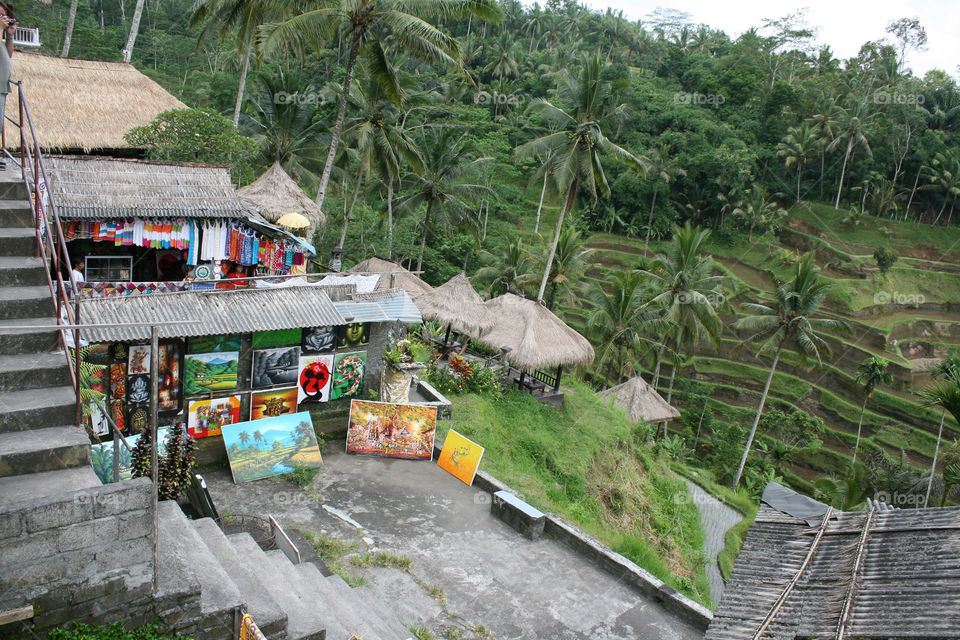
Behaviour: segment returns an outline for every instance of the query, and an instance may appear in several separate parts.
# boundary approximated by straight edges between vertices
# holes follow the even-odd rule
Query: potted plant
[[[417,339],[405,338],[400,340],[390,348],[386,349],[383,354],[385,364],[380,385],[380,401],[395,403],[409,403],[409,393],[412,380],[415,375],[425,367],[431,356],[431,348]]]

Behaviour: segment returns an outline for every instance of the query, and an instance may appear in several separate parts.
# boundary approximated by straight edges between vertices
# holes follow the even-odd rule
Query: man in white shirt
[[[74,293],[78,293],[85,280],[83,275],[84,265],[85,264],[83,259],[74,259],[70,277],[71,283]]]

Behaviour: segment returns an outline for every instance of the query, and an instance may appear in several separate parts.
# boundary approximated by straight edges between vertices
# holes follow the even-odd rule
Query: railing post
[[[158,327],[154,324],[151,328],[151,349],[150,362],[151,374],[150,425],[152,438],[151,455],[151,470],[153,481],[153,499],[154,571],[153,588],[156,594],[158,590],[159,535],[158,500],[159,483],[158,466],[158,387],[159,379],[158,375],[159,361]]]
[[[76,397],[75,422],[78,426],[82,427],[82,417],[81,378],[80,337],[80,327],[74,328],[74,353],[75,357],[74,362],[74,379],[76,383],[75,390]],[[79,320],[79,300],[75,297],[75,318]]]

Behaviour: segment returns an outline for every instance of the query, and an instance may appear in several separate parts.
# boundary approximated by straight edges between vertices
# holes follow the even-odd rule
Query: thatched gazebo
[[[325,224],[326,216],[320,208],[283,169],[279,162],[275,162],[271,167],[253,182],[237,190],[238,195],[249,200],[269,222],[273,223],[286,214],[293,212],[300,213],[310,222],[306,237],[311,238],[315,229]]]
[[[366,274],[381,274],[381,277],[373,291],[379,291],[397,288],[405,290],[412,299],[416,300],[419,296],[432,291],[433,287],[397,263],[377,257],[373,257],[359,263],[347,270],[350,272]]]
[[[608,400],[613,397],[616,405],[623,408],[632,422],[639,423],[656,423],[680,417],[680,412],[664,400],[641,376],[637,375],[625,382],[605,390],[599,394],[601,398]]]
[[[492,328],[493,319],[481,296],[475,290],[466,276],[461,272],[442,285],[418,297],[415,302],[425,320],[436,320],[447,326],[445,342],[449,342],[449,337],[451,329],[476,339],[484,332]]]
[[[521,385],[527,371],[557,367],[556,381],[553,385],[555,391],[559,390],[563,365],[589,364],[594,360],[595,352],[589,341],[567,325],[543,305],[512,293],[507,293],[487,302],[486,305],[495,319],[495,325],[477,340],[496,349],[509,349],[509,360],[520,372]]]

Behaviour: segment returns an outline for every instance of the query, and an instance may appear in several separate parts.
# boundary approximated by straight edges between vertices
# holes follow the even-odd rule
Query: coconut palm
[[[428,22],[427,18],[455,19],[471,15],[490,20],[498,20],[501,14],[499,7],[490,0],[424,0],[412,3],[401,0],[296,0],[296,15],[264,27],[262,41],[264,52],[272,52],[292,47],[299,57],[305,58],[309,45],[320,39],[331,39],[339,33],[349,34],[349,50],[339,103],[331,132],[330,146],[321,176],[316,202],[322,207],[341,136],[356,63],[362,54],[367,60],[370,72],[382,86],[388,95],[398,99],[401,91],[396,76],[389,73],[384,45],[389,40],[405,54],[425,62],[441,64],[461,70],[461,48],[457,40]]]
[[[775,285],[773,304],[743,303],[740,309],[753,314],[736,321],[734,328],[750,331],[744,343],[760,343],[758,354],[773,351],[773,358],[769,372],[733,485],[734,490],[738,486],[750,451],[782,350],[787,347],[793,348],[805,358],[813,357],[820,363],[824,357],[830,357],[831,353],[828,343],[817,333],[823,331],[838,331],[849,333],[851,329],[846,322],[837,319],[813,317],[818,311],[831,284],[821,279],[813,252],[803,255],[794,266],[793,279],[789,282],[780,281],[772,272],[767,272]]]
[[[65,31],[64,40],[60,56],[63,57],[68,57],[73,33],[78,5],[78,0],[72,0],[69,9],[67,23]]]
[[[122,51],[124,63],[130,63],[132,58],[132,54],[139,30],[139,26],[145,4],[145,0],[137,0],[131,22],[131,25],[127,41]]]
[[[563,202],[537,296],[538,301],[542,301],[566,215],[570,212],[583,187],[596,201],[598,191],[605,196],[610,190],[601,160],[602,154],[616,156],[638,171],[645,171],[649,161],[637,157],[610,141],[603,133],[603,125],[612,121],[625,107],[618,104],[611,83],[601,77],[606,66],[598,54],[583,56],[580,69],[575,75],[566,70],[560,72],[557,96],[561,101],[572,105],[572,109],[568,112],[543,99],[534,100],[528,108],[530,112],[538,114],[550,125],[554,126],[556,131],[519,146],[515,153],[519,160],[543,155],[547,158],[539,170],[538,177],[547,173],[556,192],[563,195]]]
[[[943,384],[921,391],[921,395],[927,403],[941,407],[941,416],[937,440],[925,497],[924,508],[928,505],[930,495],[942,438],[945,415],[948,409],[947,405],[953,393],[951,385],[955,387],[960,385],[960,354],[953,353],[942,360],[931,370],[931,375],[934,380],[943,379]],[[958,415],[951,410],[956,419]]]
[[[873,154],[867,138],[869,127],[875,115],[869,112],[865,103],[858,103],[853,109],[838,108],[839,123],[836,137],[827,145],[826,150],[831,151],[841,145],[845,146],[844,156],[835,204],[835,209],[838,209],[848,162],[855,149],[861,146],[870,158]]]
[[[668,187],[674,178],[686,175],[685,170],[680,167],[675,160],[670,158],[670,144],[663,144],[658,148],[651,151],[648,157],[649,163],[649,172],[653,174],[654,180],[654,191],[651,202],[649,213],[644,245],[644,257],[647,254],[652,227],[654,210],[661,181],[666,183]]]
[[[837,132],[837,127],[839,116],[839,106],[832,104],[804,121],[812,126],[819,149],[820,161],[820,197],[823,198],[823,188],[824,182],[826,147],[836,138]]]
[[[945,152],[938,152],[934,155],[929,164],[923,166],[921,172],[930,183],[921,188],[926,189],[934,189],[943,193],[943,203],[933,223],[935,225],[939,222],[948,202],[952,202],[949,216],[946,223],[948,227],[951,221],[957,196],[960,196],[960,152],[955,148]]]
[[[801,196],[801,180],[804,164],[818,151],[819,145],[815,130],[806,122],[802,122],[798,126],[788,129],[787,134],[778,145],[777,155],[784,158],[785,168],[790,169],[795,163],[797,172],[796,199],[799,203]]]
[[[879,356],[871,356],[858,365],[856,382],[863,385],[865,392],[858,423],[857,433],[851,466],[855,467],[866,404],[869,398],[877,385],[882,384],[890,385],[893,378],[892,373],[888,371],[889,361]]]
[[[743,199],[737,207],[733,209],[732,214],[745,220],[748,225],[748,242],[752,244],[752,234],[757,227],[764,233],[770,230],[776,230],[780,222],[787,214],[786,210],[779,206],[762,184],[754,183],[751,187],[745,190]]]
[[[559,292],[561,298],[569,299],[572,294],[578,280],[585,270],[594,251],[584,247],[584,239],[580,231],[570,227],[565,227],[562,231],[558,240],[549,278],[549,289],[545,299],[545,304],[547,308],[552,310]]]
[[[486,285],[484,292],[489,298],[507,292],[523,295],[523,289],[535,282],[535,277],[531,272],[533,265],[530,254],[523,246],[521,239],[515,239],[510,241],[506,247],[497,253],[487,250],[480,250],[478,257],[483,266],[474,273],[473,281]]]

